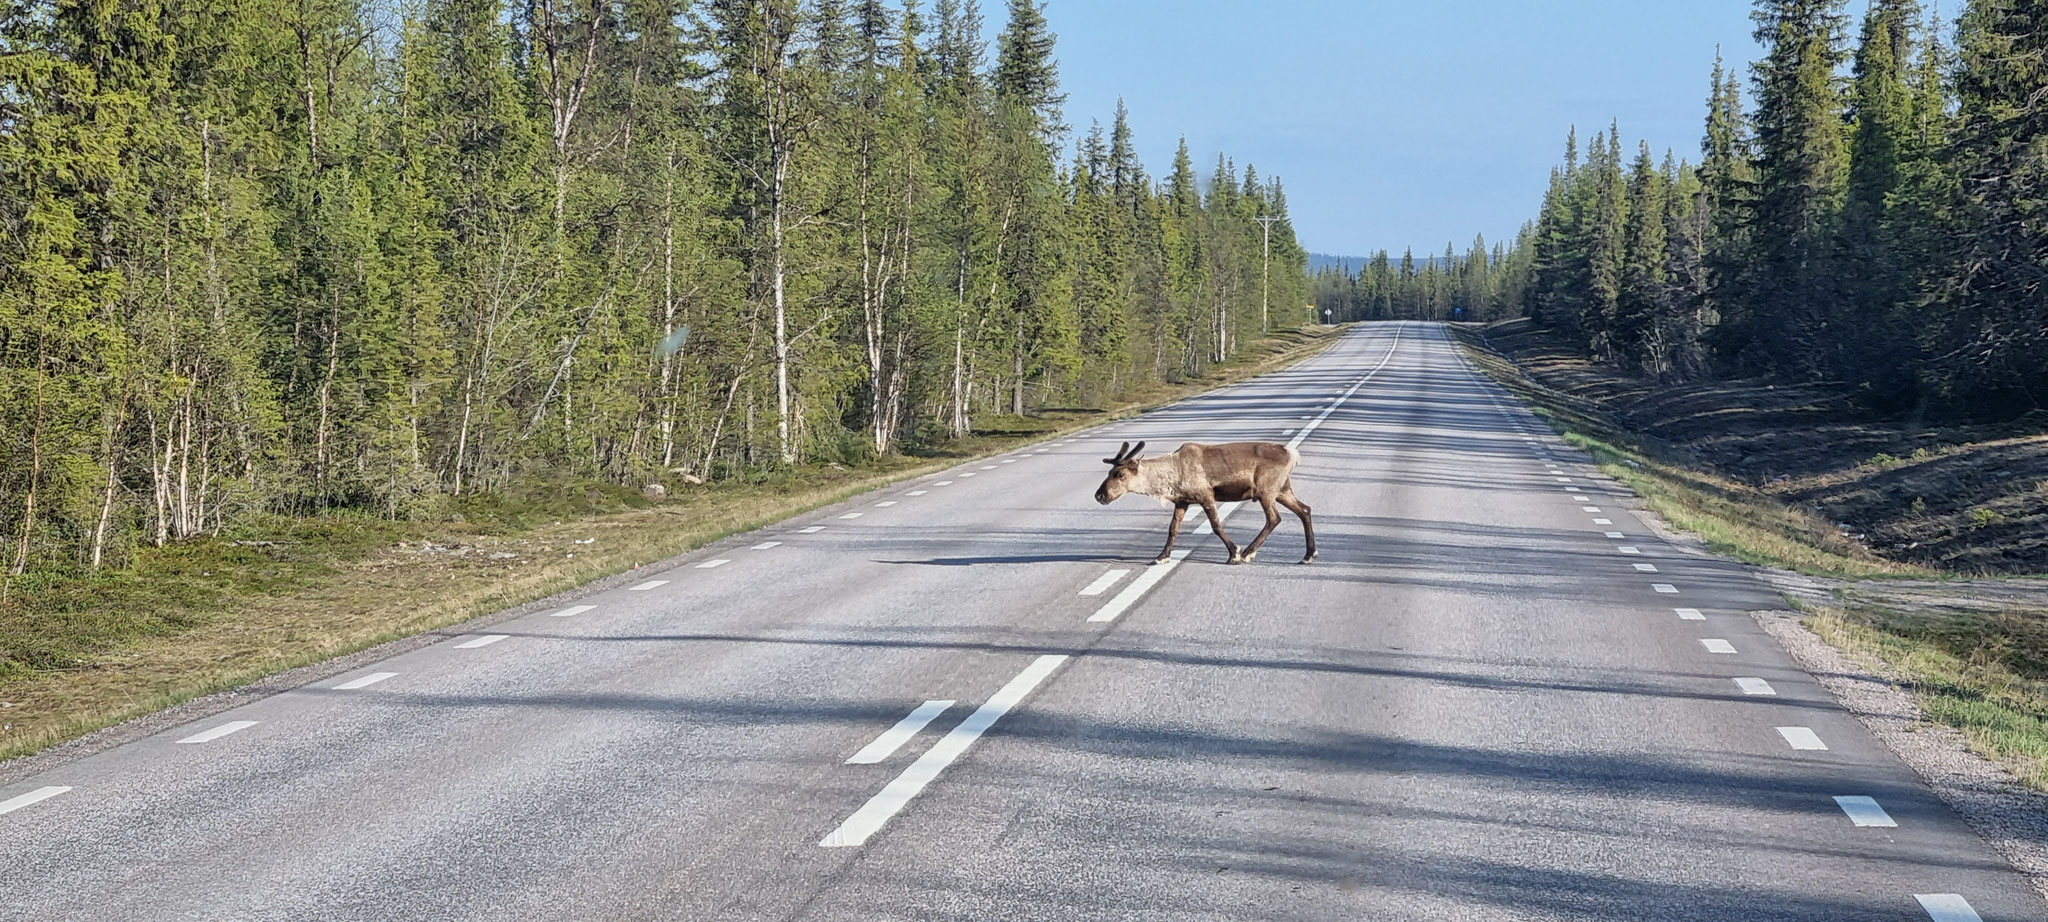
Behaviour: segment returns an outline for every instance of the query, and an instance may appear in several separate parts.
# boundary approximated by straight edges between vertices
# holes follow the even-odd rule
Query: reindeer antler
[[[1114,457],[1103,459],[1104,463],[1114,466],[1122,463],[1130,452],[1131,448],[1131,442],[1125,441]],[[1138,447],[1142,448],[1143,443],[1141,442]]]

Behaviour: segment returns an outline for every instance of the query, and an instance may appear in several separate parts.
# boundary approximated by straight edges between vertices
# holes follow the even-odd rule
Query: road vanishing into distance
[[[1317,359],[1142,416],[890,487],[515,614],[446,631],[438,642],[0,786],[0,918],[11,920],[1588,920],[2040,920],[2048,906],[1746,614],[1784,606],[1738,565],[1667,546],[1638,519],[1633,501],[1467,364],[1441,325],[1392,322],[1358,327]],[[1302,532],[1290,514],[1255,564],[1231,567],[1197,512],[1173,564],[1152,566],[1169,514],[1140,496],[1103,508],[1092,497],[1119,442],[1144,439],[1155,455],[1186,441],[1276,440],[1299,445],[1296,492],[1315,509],[1321,558],[1301,567]],[[1240,543],[1260,524],[1256,503],[1225,521]]]

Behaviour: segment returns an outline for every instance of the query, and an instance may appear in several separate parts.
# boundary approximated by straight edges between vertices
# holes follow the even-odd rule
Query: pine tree
[[[1757,93],[1757,190],[1754,208],[1754,285],[1748,286],[1746,311],[1730,319],[1734,335],[1730,347],[1765,367],[1795,375],[1815,372],[1825,353],[1826,318],[1840,300],[1834,256],[1836,235],[1848,166],[1843,92],[1836,74],[1844,62],[1843,41],[1846,24],[1842,0],[1755,0],[1756,39],[1767,51],[1753,69]]]

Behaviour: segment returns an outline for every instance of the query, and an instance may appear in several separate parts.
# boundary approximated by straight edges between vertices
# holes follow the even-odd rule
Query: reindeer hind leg
[[[1299,517],[1304,527],[1306,543],[1306,551],[1301,563],[1310,563],[1316,558],[1317,550],[1311,515],[1311,507],[1297,497],[1292,491],[1290,482],[1277,497],[1277,501]]]
[[[1275,499],[1264,494],[1257,497],[1267,519],[1263,528],[1241,556],[1246,563],[1252,560],[1280,522],[1281,517],[1275,506]]]

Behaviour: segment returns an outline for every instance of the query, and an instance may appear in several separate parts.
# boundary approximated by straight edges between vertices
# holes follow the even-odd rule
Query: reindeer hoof
[[[1248,559],[1240,555],[1232,555],[1227,562],[1232,565],[1239,565],[1245,563]]]
[[[1311,563],[1315,560],[1315,555],[1311,554],[1302,559],[1300,563],[1304,565]]]
[[[1151,562],[1154,565],[1166,564],[1170,559],[1170,555],[1161,555]]]
[[[1247,552],[1241,555],[1241,562],[1249,563],[1253,561],[1257,552]]]

